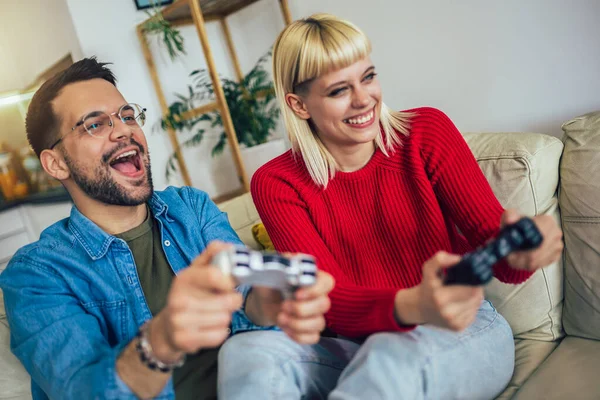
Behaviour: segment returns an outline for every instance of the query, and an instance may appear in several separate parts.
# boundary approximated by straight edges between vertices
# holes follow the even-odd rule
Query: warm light
[[[27,100],[31,99],[33,96],[34,92],[28,92],[30,93],[26,93],[22,94],[18,93],[10,95],[5,95],[4,97],[0,97],[0,106],[8,105],[18,103]]]

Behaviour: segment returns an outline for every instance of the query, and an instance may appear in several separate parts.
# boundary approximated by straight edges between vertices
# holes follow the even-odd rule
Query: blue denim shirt
[[[0,276],[0,286],[4,292],[7,315],[11,330],[11,348],[32,377],[33,399],[135,399],[136,397],[118,376],[115,366],[117,357],[125,346],[133,339],[141,325],[152,317],[144,296],[132,254],[126,242],[105,232],[73,206],[70,217],[56,223],[42,232],[40,240],[20,249]],[[220,211],[204,192],[187,187],[171,188],[155,193],[148,203],[152,213],[159,223],[165,255],[175,274],[182,270],[214,240],[240,244],[240,240],[229,224],[226,214]],[[232,334],[246,330],[265,329],[251,323],[243,311],[239,310],[233,316],[231,328]],[[160,394],[159,399],[174,399],[174,392],[171,380]],[[248,288],[240,290],[246,297]]]

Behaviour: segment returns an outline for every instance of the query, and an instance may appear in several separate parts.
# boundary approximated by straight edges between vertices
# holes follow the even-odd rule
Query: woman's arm
[[[504,210],[498,201],[465,140],[450,119],[441,111],[431,108],[426,108],[419,112],[419,125],[414,126],[419,143],[424,164],[444,213],[448,214],[464,235],[472,247],[480,246],[499,232],[501,218]],[[506,283],[521,283],[528,279],[532,272],[514,269],[502,260],[494,268],[495,277]]]

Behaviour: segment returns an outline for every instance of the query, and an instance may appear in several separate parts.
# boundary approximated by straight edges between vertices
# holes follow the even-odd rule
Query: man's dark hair
[[[48,149],[60,136],[59,128],[61,121],[54,111],[52,106],[52,102],[60,93],[63,88],[68,85],[73,83],[95,79],[104,79],[116,87],[116,79],[111,70],[106,67],[110,63],[101,63],[94,57],[82,59],[51,78],[42,85],[36,92],[33,97],[28,109],[26,119],[26,130],[29,143],[38,157],[44,149]]]

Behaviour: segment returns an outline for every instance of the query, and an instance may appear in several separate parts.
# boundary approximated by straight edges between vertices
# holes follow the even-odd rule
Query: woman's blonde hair
[[[295,21],[284,29],[275,42],[273,53],[273,70],[275,91],[281,108],[294,153],[300,153],[314,182],[318,185],[325,187],[334,176],[338,166],[336,161],[313,130],[312,124],[308,121],[300,118],[286,105],[285,94],[290,93],[301,94],[314,79],[331,71],[344,68],[368,56],[371,52],[371,43],[364,33],[357,27],[349,22],[328,14],[315,14],[307,18]],[[374,143],[387,157],[394,147],[402,142],[397,132],[408,136],[409,118],[411,114],[392,111],[382,102],[380,116],[380,121],[384,133],[377,136]]]

